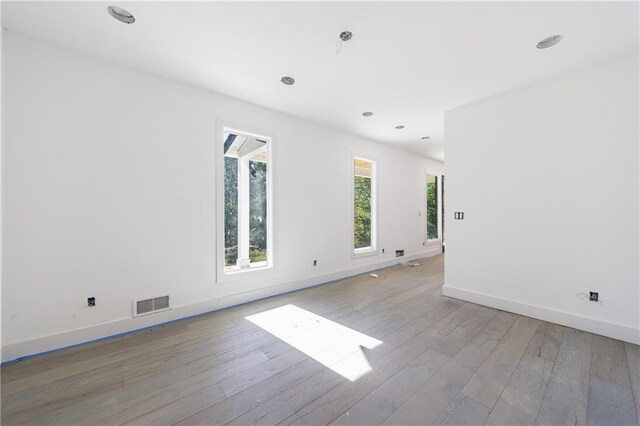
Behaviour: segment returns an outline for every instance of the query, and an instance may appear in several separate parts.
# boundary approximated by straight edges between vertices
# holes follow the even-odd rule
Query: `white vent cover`
[[[143,300],[133,301],[133,315],[134,317],[148,314],[170,309],[169,296],[165,295],[160,297],[145,299]]]

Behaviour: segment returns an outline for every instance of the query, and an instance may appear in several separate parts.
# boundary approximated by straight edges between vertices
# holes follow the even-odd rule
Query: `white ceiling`
[[[355,2],[218,3],[208,2],[113,2],[131,11],[137,20],[133,26],[120,23],[106,13],[107,2],[2,2],[2,21],[5,28],[102,57],[108,60],[220,92],[435,159],[444,159],[443,112],[497,93],[592,63],[638,51],[638,2],[413,2],[401,3]],[[538,50],[534,45],[541,39],[554,34],[564,34],[564,40],[552,49]],[[353,31],[353,39],[343,45],[341,54],[336,54],[338,35],[343,30]],[[279,82],[284,74],[295,77],[296,85],[287,87]],[[363,118],[362,111],[374,111],[373,117]],[[400,124],[407,126],[402,131],[393,128]],[[432,136],[427,143],[419,137]]]

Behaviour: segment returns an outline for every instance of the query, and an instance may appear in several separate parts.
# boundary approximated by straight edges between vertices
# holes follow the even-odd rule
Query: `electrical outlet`
[[[454,219],[457,220],[464,220],[464,212],[454,212]]]
[[[97,304],[96,303],[95,297],[90,297],[87,299],[87,303],[89,307],[93,307]]]
[[[385,251],[385,248],[382,248],[382,252],[384,255]]]
[[[313,260],[313,266],[316,267],[317,265],[317,260]]]
[[[599,300],[599,296],[598,292],[589,292],[589,300],[591,301],[598,302]]]

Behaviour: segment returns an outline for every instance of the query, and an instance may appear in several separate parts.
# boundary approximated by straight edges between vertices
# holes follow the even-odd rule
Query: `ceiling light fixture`
[[[339,34],[339,39],[336,46],[336,55],[340,54],[341,53],[343,44],[348,41],[352,39],[353,35],[354,34],[350,31],[344,31]]]
[[[395,126],[395,129],[401,130],[399,129],[403,129],[406,127],[403,125],[397,125],[399,126]]]
[[[425,136],[421,137],[422,140],[426,140],[430,139],[430,136]]]
[[[286,85],[292,85],[295,83],[295,79],[289,76],[284,76],[281,78],[281,82]]]
[[[131,24],[135,22],[135,17],[128,11],[122,8],[115,6],[110,5],[107,9],[109,14],[117,20],[127,24]]]
[[[365,111],[367,112],[363,112],[362,115],[365,117],[369,117],[373,115],[373,112]]]
[[[352,39],[353,35],[354,34],[350,31],[344,31],[340,33],[339,38],[343,41],[348,41]]]
[[[539,49],[543,49],[551,47],[555,45],[561,41],[563,37],[562,35],[554,35],[544,39],[537,43],[536,47]]]

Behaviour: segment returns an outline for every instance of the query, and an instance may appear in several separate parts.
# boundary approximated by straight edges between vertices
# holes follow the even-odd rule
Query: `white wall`
[[[440,246],[424,246],[425,171],[443,173],[442,164],[238,100],[99,61],[91,57],[8,33],[3,40],[3,209],[3,280],[2,341],[5,360],[154,324],[396,263],[394,249],[405,249],[407,257],[437,254]],[[216,192],[215,147],[216,127],[223,123],[273,137],[274,191],[274,269],[240,274],[232,282],[216,283]],[[378,161],[378,243],[387,253],[359,259],[351,259],[352,214],[350,210],[352,152]],[[174,310],[132,319],[132,300],[170,293]],[[98,306],[88,309],[85,299],[95,295]],[[318,259],[319,267],[313,268],[312,259]]]
[[[639,343],[640,339],[639,228],[639,163],[638,56],[620,59],[454,110],[445,115],[447,170],[447,250],[444,294]],[[589,302],[582,297],[591,290],[599,292],[602,303]],[[465,211],[464,221],[453,220],[453,211]]]

